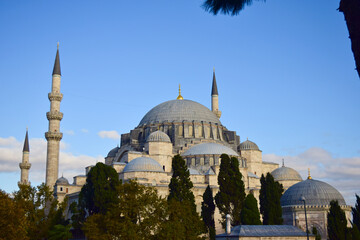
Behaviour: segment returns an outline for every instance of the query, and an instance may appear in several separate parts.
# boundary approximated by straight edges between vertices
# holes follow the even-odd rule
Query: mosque
[[[119,173],[119,178],[125,181],[136,179],[139,183],[155,187],[161,196],[168,196],[168,187],[172,174],[171,163],[174,155],[179,154],[185,159],[194,186],[193,191],[198,211],[201,211],[202,196],[207,186],[211,187],[214,197],[219,188],[217,181],[220,165],[220,155],[224,153],[237,158],[240,164],[239,169],[243,176],[246,192],[251,193],[259,200],[260,178],[262,174],[272,173],[275,179],[281,183],[286,191],[281,200],[283,211],[284,223],[305,229],[304,205],[300,198],[305,196],[307,206],[309,226],[315,226],[323,236],[326,236],[326,215],[331,200],[338,200],[341,206],[349,217],[351,208],[347,206],[341,194],[334,188],[326,183],[309,178],[304,181],[296,170],[275,163],[262,161],[262,152],[256,143],[249,140],[241,141],[240,136],[234,131],[227,129],[220,120],[221,113],[219,106],[219,94],[214,70],[212,79],[211,98],[211,110],[203,105],[194,101],[185,99],[181,95],[181,88],[176,99],[161,103],[147,112],[136,127],[128,132],[121,135],[120,146],[111,149],[104,160],[106,165],[112,166]],[[50,188],[54,188],[54,195],[61,202],[67,195],[70,203],[78,200],[79,193],[86,180],[86,175],[93,166],[86,166],[84,175],[73,176],[73,184],[63,177],[58,177],[59,157],[59,146],[62,136],[59,126],[64,114],[60,112],[60,105],[63,95],[60,91],[61,76],[59,52],[58,47],[52,77],[52,89],[48,96],[50,103],[50,110],[46,115],[49,122],[49,130],[44,134],[47,140],[46,183]],[[31,166],[29,162],[29,146],[28,135],[26,132],[22,163],[20,163],[21,175],[20,183],[28,183],[28,172]],[[221,217],[217,209],[215,215],[215,220],[217,232],[223,232],[217,220]]]

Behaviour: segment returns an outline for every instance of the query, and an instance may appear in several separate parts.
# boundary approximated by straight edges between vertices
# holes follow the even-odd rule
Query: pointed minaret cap
[[[26,129],[26,134],[24,142],[23,152],[30,152],[29,148],[28,133],[28,129]]]
[[[308,178],[306,179],[312,179],[311,175],[310,174],[310,168],[308,168]]]
[[[282,159],[282,167],[286,166],[284,164],[284,159]]]
[[[59,43],[57,43],[57,51],[55,61],[52,75],[58,74],[56,75],[61,75],[60,63],[59,54]]]
[[[213,68],[213,75],[212,90],[212,95],[218,95],[218,91],[217,86],[215,72],[215,68]]]
[[[177,100],[183,100],[183,98],[181,94],[181,86],[179,83],[179,94],[177,98]]]

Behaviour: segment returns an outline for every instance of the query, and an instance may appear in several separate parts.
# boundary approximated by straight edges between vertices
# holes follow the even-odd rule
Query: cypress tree
[[[332,200],[330,203],[330,209],[327,215],[327,222],[328,238],[331,240],[336,240],[343,239],[345,240],[347,235],[348,235],[347,222],[344,211],[339,207],[338,201]]]
[[[222,216],[222,220],[221,222],[224,229],[225,227],[225,219],[227,214],[230,214],[232,219],[232,224],[233,226],[241,224],[240,214],[243,204],[245,197],[245,189],[244,184],[242,180],[242,175],[239,170],[239,162],[237,158],[234,157],[230,158],[227,154],[222,154],[221,157],[220,171],[218,176],[219,192],[216,194],[215,199],[216,204]]]
[[[360,229],[360,198],[356,193],[355,197],[356,195],[356,200],[355,207],[352,207],[353,224],[354,225],[356,225],[357,229]]]
[[[251,193],[247,195],[244,202],[244,206],[241,212],[241,224],[246,225],[261,225],[260,214],[258,207],[257,201],[255,197]]]
[[[262,174],[260,181],[261,182],[260,197],[259,196],[260,202],[260,212],[263,217],[263,225],[280,225],[283,223],[282,214],[282,210],[281,206],[280,201],[283,191],[282,185],[275,181],[273,177],[270,173],[267,173],[266,177]]]
[[[214,240],[216,235],[215,230],[215,225],[214,218],[215,206],[212,191],[209,185],[208,185],[203,195],[202,210],[201,215],[206,227],[209,234],[209,239]]]

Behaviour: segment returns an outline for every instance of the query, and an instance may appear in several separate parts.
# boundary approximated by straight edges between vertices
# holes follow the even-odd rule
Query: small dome
[[[232,149],[228,147],[221,144],[215,143],[201,143],[203,144],[198,144],[192,147],[183,153],[182,156],[200,155],[209,154],[217,155],[226,154],[230,156],[238,156],[238,154]]]
[[[284,181],[288,180],[301,181],[303,180],[300,175],[297,171],[293,169],[288,167],[283,166],[279,168],[278,168],[271,172],[272,176],[274,177],[275,181]]]
[[[139,127],[148,124],[168,122],[190,122],[194,121],[211,123],[221,125],[220,121],[215,114],[206,107],[199,103],[189,100],[171,100],[160,104],[151,109],[143,118],[139,123]]]
[[[331,200],[337,200],[340,205],[347,205],[343,197],[335,188],[328,184],[324,182],[312,179],[307,179],[307,180],[297,183],[292,186],[285,192],[281,198],[281,206],[286,206],[301,205],[305,204],[300,200],[303,196],[306,200],[306,205],[313,206],[326,205],[330,205]]]
[[[116,154],[120,148],[118,147],[113,148],[111,151],[110,150],[107,156],[108,157],[115,157],[116,155]]]
[[[243,142],[242,142],[239,147],[241,151],[242,150],[260,150],[258,146],[254,142],[247,140]]]
[[[69,185],[69,183],[67,179],[63,177],[62,177],[58,179],[57,180],[55,184],[58,185]]]
[[[161,131],[157,130],[159,131],[156,131],[150,134],[147,139],[147,142],[166,142],[170,143],[171,142],[169,136],[165,133]]]
[[[155,160],[151,158],[147,157],[138,157],[127,163],[123,171],[124,172],[164,172],[163,167]]]

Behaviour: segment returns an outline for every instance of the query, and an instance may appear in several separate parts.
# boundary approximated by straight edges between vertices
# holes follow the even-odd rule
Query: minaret
[[[21,172],[20,184],[29,184],[28,175],[29,177],[29,170],[31,166],[31,165],[29,162],[29,151],[30,153],[29,146],[28,134],[28,130],[27,128],[26,133],[25,139],[24,141],[23,152],[22,161],[19,165]]]
[[[62,99],[63,95],[60,91],[61,75],[59,53],[59,45],[58,43],[56,56],[52,76],[52,86],[51,93],[47,94],[50,101],[50,111],[46,113],[47,118],[49,121],[49,125],[48,132],[45,133],[45,137],[47,140],[47,149],[46,172],[46,184],[52,190],[55,183],[58,178],[59,154],[60,141],[63,135],[60,131],[60,122],[63,117],[63,113],[60,112],[60,103]]]
[[[215,71],[215,67],[213,70],[213,78],[212,87],[212,91],[211,96],[212,94],[211,108],[212,112],[214,112],[219,119],[221,116],[221,111],[219,111],[218,96],[218,91],[216,82]]]

